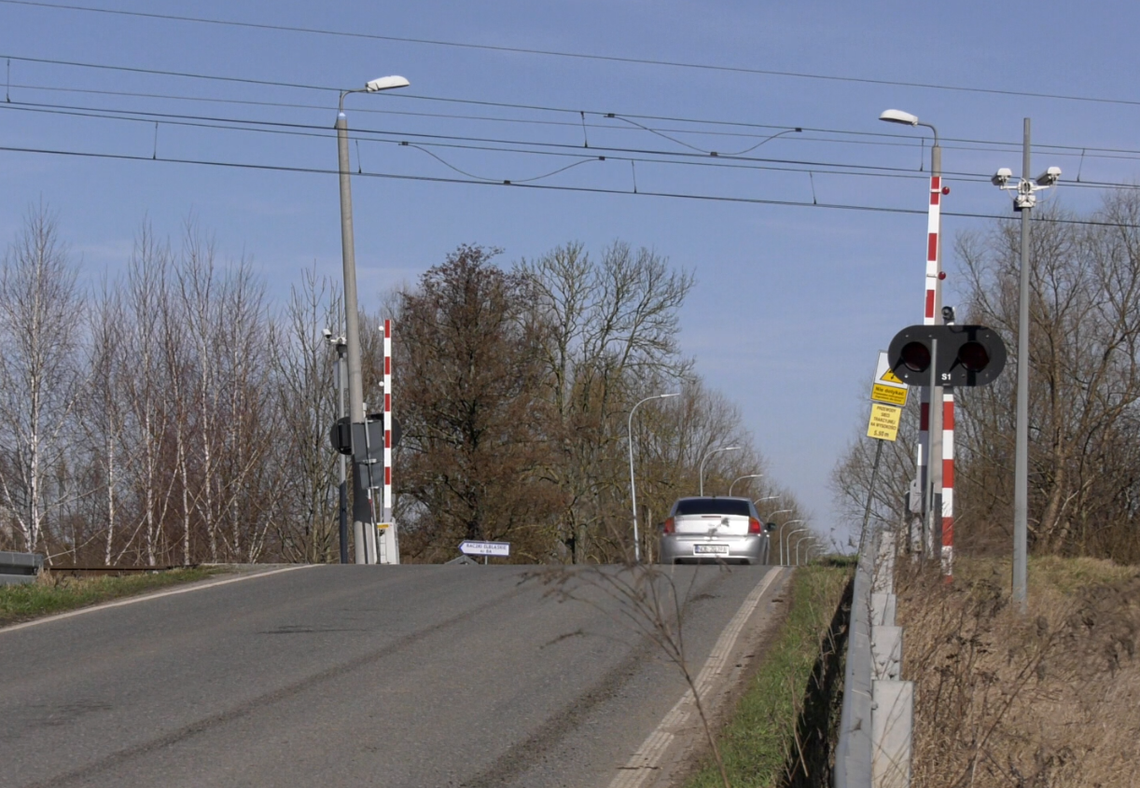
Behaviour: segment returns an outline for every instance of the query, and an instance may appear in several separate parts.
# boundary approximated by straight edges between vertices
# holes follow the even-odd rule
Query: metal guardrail
[[[858,562],[854,584],[843,699],[834,773],[834,788],[910,788],[913,714],[913,682],[901,680],[903,637],[902,628],[895,625],[896,598],[893,589],[895,542],[893,532],[877,531],[863,546]]]
[[[21,553],[0,551],[0,585],[23,583],[33,582],[42,570],[44,559],[42,555],[30,553]]]

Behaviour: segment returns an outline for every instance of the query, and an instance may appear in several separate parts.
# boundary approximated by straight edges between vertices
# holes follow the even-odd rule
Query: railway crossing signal
[[[889,363],[894,374],[909,386],[930,387],[932,367],[935,376],[934,385],[952,387],[987,385],[997,378],[1006,363],[1006,349],[999,335],[987,327],[975,325],[914,325],[900,331],[891,341],[888,352]]]

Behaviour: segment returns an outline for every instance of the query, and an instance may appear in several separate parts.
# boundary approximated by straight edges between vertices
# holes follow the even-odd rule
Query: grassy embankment
[[[1101,560],[1040,557],[1029,559],[1028,613],[1022,613],[1010,604],[1011,562],[988,559],[960,559],[954,584],[947,586],[935,571],[899,571],[899,623],[905,627],[904,678],[915,681],[915,709],[913,784],[926,788],[1024,786],[1071,788],[1140,785],[1140,759],[1136,758],[1140,721],[1140,661],[1136,654],[1140,629],[1140,569]]]
[[[1028,612],[1023,614],[1010,604],[1010,561],[960,558],[953,583],[947,584],[937,568],[900,564],[897,581],[899,622],[906,629],[903,677],[915,681],[915,714],[913,784],[927,788],[1023,786],[1066,788],[1140,784],[1140,760],[1135,757],[1140,718],[1140,569],[1097,560],[1043,557],[1030,559]],[[835,650],[844,648],[828,625],[847,575],[839,570],[812,567],[797,573],[790,616],[720,740],[732,787],[825,785],[831,780],[827,760],[833,746],[819,737],[833,733],[840,688],[833,679],[841,661],[832,658]],[[689,788],[722,786],[717,770],[707,767],[688,783]]]
[[[848,587],[853,570],[853,562],[849,565],[812,565],[799,568],[790,583],[791,605],[787,616],[740,701],[735,713],[717,739],[732,788],[815,784],[807,776],[817,779],[829,773],[828,761],[839,708],[846,621],[849,606]],[[709,763],[686,782],[687,788],[711,788],[724,786],[717,765]]]
[[[80,608],[169,586],[203,579],[222,571],[217,568],[186,568],[120,576],[108,576],[91,578],[53,577],[49,571],[32,583],[0,586],[0,626],[7,625]]]

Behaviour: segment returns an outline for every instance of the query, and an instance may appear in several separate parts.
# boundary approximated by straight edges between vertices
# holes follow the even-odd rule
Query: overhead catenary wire
[[[803,208],[815,208],[846,211],[925,216],[925,210],[849,203],[832,203],[779,199],[651,190],[632,191],[595,186],[518,183],[393,173],[361,172],[357,177],[417,182],[457,184],[478,186],[621,196],[692,200],[698,201]],[[336,169],[222,161],[173,157],[156,159],[143,155],[24,147],[0,145],[0,151],[31,154],[67,156],[94,159],[129,161],[153,165],[166,164],[217,167],[244,170],[316,175],[339,175]],[[1140,230],[1140,224],[1041,216],[1032,220],[1064,224]],[[942,215],[963,218],[995,220],[1014,220],[1011,216],[1004,214],[944,211]]]
[[[222,82],[339,93],[341,88],[335,87],[176,71],[0,54],[10,60],[101,70],[121,71],[167,77],[171,76],[197,80],[214,80]],[[893,133],[813,128],[792,124],[764,124],[733,120],[688,118],[668,115],[655,115],[621,112],[622,119],[631,119],[769,131],[786,130],[790,127],[802,128],[803,132],[834,134],[867,139],[890,140],[902,146],[925,144],[922,140],[915,142],[912,137]],[[619,113],[540,105],[409,94],[398,94],[391,97],[396,100],[444,103],[579,116],[580,120],[586,115],[605,118]],[[1140,150],[1101,148],[1084,144],[1061,145],[1045,143],[1034,146],[1043,152],[1070,153],[1097,151],[1102,158],[1113,158],[1112,154],[1119,154],[1131,159],[1130,153],[1140,158]],[[1014,142],[963,140],[948,137],[943,140],[944,148],[1011,151],[1019,149]],[[218,99],[227,103],[321,109],[325,106],[301,105],[293,103]],[[717,132],[702,128],[661,130],[649,128],[652,132],[669,131],[674,133],[713,134]],[[501,122],[543,123],[547,125],[569,125],[570,120],[561,122],[503,118]],[[394,114],[399,111],[361,108],[354,111],[364,113],[385,112]],[[187,100],[183,97],[159,94],[147,94],[159,98]],[[197,97],[188,100],[210,100]]]
[[[698,153],[597,145],[587,153],[580,145],[544,141],[432,134],[417,132],[354,128],[354,134],[368,136],[372,141],[399,144],[414,141],[421,149],[429,147],[580,159],[596,161],[600,153],[614,160],[627,160],[676,166],[704,167],[870,177],[925,178],[915,169],[869,164],[851,164],[821,160],[763,158],[724,154],[714,156]],[[250,132],[327,138],[332,135],[332,130],[322,125],[176,113],[89,107],[72,105],[52,105],[13,102],[0,106],[1,109],[153,124],[157,120],[169,125],[193,127],[215,130]],[[1079,188],[1135,189],[1137,184],[1093,181],[1067,184]],[[990,176],[975,172],[946,171],[946,175],[961,181],[979,182],[988,181]],[[529,180],[535,177],[548,177],[571,168],[567,165],[544,175],[519,178],[476,176],[491,181]],[[469,176],[463,168],[436,155],[443,165]]]

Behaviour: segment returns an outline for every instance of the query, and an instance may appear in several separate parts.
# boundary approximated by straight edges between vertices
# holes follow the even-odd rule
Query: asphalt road
[[[562,599],[533,574],[540,569],[508,566],[317,566],[278,571],[49,620],[0,631],[0,786],[470,786],[609,786],[615,779],[632,785],[629,761],[686,693],[681,671],[635,625],[638,607],[614,592],[596,569],[573,581],[574,599]],[[782,582],[779,570],[767,567],[677,567],[672,580],[688,600],[682,629],[688,663],[696,676],[735,615],[738,627],[746,598],[759,599],[728,662],[738,667]]]

